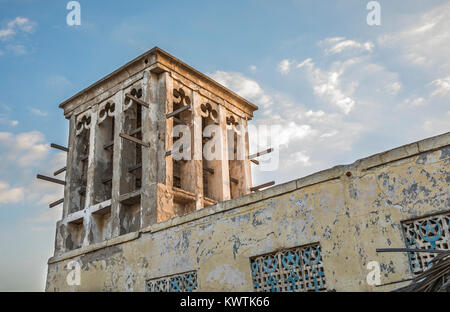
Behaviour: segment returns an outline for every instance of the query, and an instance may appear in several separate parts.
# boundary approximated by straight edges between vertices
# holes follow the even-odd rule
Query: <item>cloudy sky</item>
[[[381,26],[367,25],[367,1],[357,0],[312,1],[302,0],[268,1],[259,0],[245,1],[105,1],[81,0],[81,26],[68,26],[66,22],[66,1],[0,0],[0,290],[44,290],[46,261],[52,255],[56,220],[61,217],[61,208],[47,209],[49,203],[62,197],[62,187],[35,180],[36,172],[50,174],[65,164],[65,154],[49,148],[50,142],[67,145],[68,125],[58,104],[152,47],[158,46],[220,82],[259,106],[252,124],[256,127],[262,125],[278,126],[274,142],[267,142],[267,146],[275,145],[280,156],[278,170],[268,172],[254,171],[254,185],[274,179],[278,184],[337,165],[350,163],[360,158],[448,131],[450,126],[450,2],[437,0],[381,1]]]

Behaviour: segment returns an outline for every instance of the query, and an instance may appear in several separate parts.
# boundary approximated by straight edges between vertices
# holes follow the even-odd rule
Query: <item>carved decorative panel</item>
[[[201,116],[205,118],[210,118],[217,124],[219,123],[218,114],[218,107],[216,104],[206,103],[200,105],[199,114]]]
[[[108,117],[114,117],[115,107],[115,103],[110,101],[108,101],[100,106],[99,108],[98,119],[98,124],[100,124]]]
[[[191,102],[190,98],[186,93],[183,88],[179,87],[181,88],[174,88],[173,91],[174,100],[174,104],[182,106],[186,106],[191,104]]]
[[[275,292],[289,292],[326,291],[326,283],[321,254],[321,248],[320,244],[314,244],[290,249],[256,257],[251,259],[251,268],[253,284],[256,291]]]
[[[142,88],[138,85],[138,86],[133,87],[129,90],[129,94],[134,97],[140,99],[143,97],[143,92]],[[132,106],[133,102],[132,100],[125,96],[124,100],[123,111],[125,111],[129,109]],[[127,93],[126,91],[125,93]]]
[[[449,250],[450,240],[450,212],[446,212],[446,213],[414,220],[402,222],[402,227],[404,232],[407,248],[418,249],[426,249]],[[430,261],[438,254],[428,253],[418,253],[413,252],[408,253],[410,262],[411,269],[414,274],[418,274],[424,271],[430,266]]]
[[[91,112],[89,111],[87,112],[82,114],[78,116],[77,115],[76,128],[76,136],[80,135],[84,130],[86,130],[90,129],[91,121]]]
[[[197,275],[196,271],[191,271],[193,272],[189,272],[170,276],[159,278],[154,279],[147,281],[146,286],[146,291],[149,292],[192,292],[197,291],[198,286],[197,283]]]

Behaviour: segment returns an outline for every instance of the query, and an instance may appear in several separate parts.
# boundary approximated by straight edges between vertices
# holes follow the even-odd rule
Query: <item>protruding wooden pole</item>
[[[67,167],[64,167],[54,172],[54,176],[56,176],[63,172],[67,170]]]
[[[170,113],[166,114],[166,119],[168,119],[181,113],[182,112],[183,112],[191,108],[191,105],[187,105],[187,106],[182,107]]]
[[[138,98],[135,97],[130,94],[126,93],[125,95],[126,97],[140,105],[145,106],[143,107],[149,108],[149,104],[143,101]]]
[[[49,208],[52,208],[64,202],[64,198],[60,199],[54,202],[49,204]]]
[[[53,148],[57,149],[67,152],[70,150],[68,148],[54,143],[52,143],[49,145]]]
[[[270,148],[264,151],[260,152],[259,152],[255,154],[249,155],[249,157],[247,158],[251,159],[267,154],[272,152],[273,150],[273,148]]]
[[[65,181],[53,178],[38,174],[37,177],[39,179],[40,179],[54,183],[60,184],[62,185],[66,185],[66,182]]]
[[[135,143],[146,147],[150,147],[151,146],[147,143],[144,143],[144,142],[134,137],[124,133],[121,133],[118,135],[124,139],[131,141]]]
[[[250,189],[253,193],[253,191],[257,191],[261,189],[262,188],[268,187],[273,185],[276,183],[273,181],[266,183],[256,186],[255,186]]]

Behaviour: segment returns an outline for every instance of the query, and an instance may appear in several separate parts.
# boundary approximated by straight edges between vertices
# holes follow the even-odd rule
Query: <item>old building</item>
[[[251,184],[251,167],[259,163],[249,152],[247,125],[257,107],[164,51],[155,47],[60,105],[70,123],[63,215],[57,226],[54,256],[48,260],[47,290],[106,291],[351,291],[386,291],[406,284],[402,283],[376,287],[367,283],[368,263],[375,261],[380,264],[381,282],[384,284],[410,278],[424,270],[435,254],[418,252],[376,253],[377,248],[394,247],[449,250],[450,239],[450,133],[414,143],[264,190]],[[69,284],[66,278],[76,262],[81,268],[80,285]],[[215,143],[212,152],[218,157],[212,160],[203,153],[212,139]],[[190,141],[189,148],[177,146],[179,140]],[[189,135],[178,132],[178,125],[188,129]],[[207,126],[215,126],[214,131],[207,132]]]

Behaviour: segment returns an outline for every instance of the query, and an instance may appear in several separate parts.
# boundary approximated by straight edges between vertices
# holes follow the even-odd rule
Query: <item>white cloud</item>
[[[0,124],[6,125],[14,127],[18,125],[20,123],[16,120],[10,120],[6,114],[0,114]]]
[[[412,108],[423,106],[427,104],[427,102],[425,98],[421,97],[412,97],[405,99],[401,104],[401,106]]]
[[[255,65],[251,65],[250,68],[251,71],[254,72],[258,69],[257,68]]]
[[[278,66],[278,71],[279,69],[280,73],[284,75],[289,73],[291,69],[292,63],[293,62],[288,59],[285,59],[281,61]]]
[[[25,46],[24,46],[20,44],[16,44],[12,45],[8,45],[7,44],[6,49],[16,55],[23,55],[27,54],[27,50],[26,50]]]
[[[430,85],[434,86],[435,88],[433,92],[432,91],[431,96],[444,96],[450,94],[450,76],[440,79],[437,79],[431,82]]]
[[[49,145],[43,143],[44,139],[44,135],[37,131],[30,131],[32,132],[21,133],[16,135],[6,132],[0,132],[0,142],[2,147],[4,147],[5,158],[15,160],[19,166],[27,166],[32,165],[36,162],[44,159],[49,151]]]
[[[3,40],[7,40],[12,38],[20,31],[28,33],[30,33],[35,30],[36,24],[36,23],[31,21],[27,18],[21,17],[16,17],[16,18],[7,23],[7,27],[3,29],[0,29],[0,39]]]
[[[372,52],[374,45],[371,41],[369,41],[362,43],[352,40],[347,40],[343,37],[335,37],[333,38],[328,38],[320,42],[321,44],[326,45],[331,45],[331,47],[326,48],[325,51],[326,54],[337,54],[342,52],[345,50],[361,50],[369,52]]]
[[[386,92],[392,95],[395,95],[401,90],[402,86],[400,82],[396,81],[391,83],[386,84],[385,89]]]
[[[307,155],[305,151],[300,151],[292,154],[292,158],[295,163],[298,163],[304,166],[311,166],[310,160],[310,156]]]
[[[34,108],[30,108],[30,111],[34,114],[38,116],[44,117],[48,115],[48,113],[44,111],[42,111],[38,109]]]
[[[394,58],[397,54],[404,63],[415,65],[425,69],[430,69],[433,73],[437,70],[447,72],[450,68],[450,60],[448,56],[450,53],[450,2],[416,16],[408,16],[406,22],[407,26],[396,32],[379,36],[377,40],[380,46],[392,49]]]
[[[422,126],[423,128],[430,136],[445,133],[450,131],[450,111],[448,111],[444,116],[429,118],[424,121]]]
[[[257,82],[251,79],[246,77],[240,73],[220,71],[217,71],[209,75],[215,80],[221,84],[235,92],[241,96],[255,103],[263,108],[263,114],[270,114],[273,102],[273,98],[266,94]]]
[[[23,200],[24,198],[24,189],[19,187],[20,188],[10,188],[9,184],[5,182],[1,181],[0,182],[0,205],[5,204],[13,203],[17,203]]]
[[[313,87],[314,93],[322,99],[327,102],[340,108],[345,114],[349,114],[355,105],[355,102],[351,96],[342,90],[340,83],[340,77],[344,71],[342,68],[334,71],[325,71],[315,66],[311,59],[307,59],[301,63],[296,67],[301,68],[306,68],[309,79]]]

